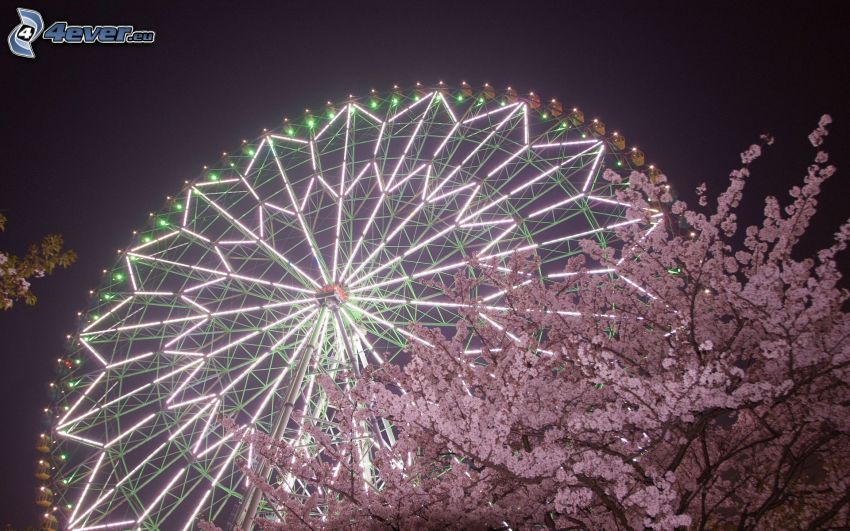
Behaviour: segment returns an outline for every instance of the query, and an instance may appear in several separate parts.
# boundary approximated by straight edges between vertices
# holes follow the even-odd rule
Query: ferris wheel
[[[618,185],[602,178],[603,170],[646,170],[642,151],[627,147],[623,136],[555,100],[545,104],[535,95],[520,96],[512,88],[498,93],[489,85],[475,90],[465,83],[454,89],[441,84],[379,93],[331,104],[246,143],[183,187],[119,255],[92,296],[91,309],[82,316],[68,356],[61,358],[50,428],[38,443],[46,464],[39,503],[47,508],[45,528],[92,529],[192,529],[200,517],[228,527],[270,509],[236,464],[240,458],[260,474],[269,474],[251,446],[221,426],[223,416],[232,417],[242,431],[259,431],[296,444],[302,435],[293,419],[300,415],[332,426],[333,418],[317,374],[358,373],[368,365],[399,362],[406,344],[426,341],[407,328],[412,323],[448,329],[458,321],[460,306],[435,286],[469,267],[468,258],[503,265],[518,251],[532,251],[540,257],[539,276],[547,282],[561,279],[566,259],[579,252],[584,237],[613,244],[615,228],[639,221],[625,217],[627,206],[615,197]],[[498,327],[502,291],[480,287],[476,309],[482,320]],[[385,423],[377,435],[391,444],[392,432]],[[646,230],[654,230],[663,218],[657,213]]]

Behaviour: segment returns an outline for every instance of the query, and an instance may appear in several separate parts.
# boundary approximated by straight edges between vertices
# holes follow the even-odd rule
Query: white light
[[[493,110],[473,116],[462,121],[463,124],[466,125],[480,120],[489,116],[513,109],[515,111],[519,103],[513,103],[504,107],[499,107]]]
[[[153,508],[157,505],[183,473],[185,471],[185,467],[178,469],[178,471],[169,482],[161,491],[154,500],[147,508],[139,518],[140,523],[144,520]]]
[[[203,361],[205,361],[201,359],[190,363],[184,367],[195,365],[195,368],[187,376],[181,383],[171,394],[166,400],[166,404],[170,404],[183,390],[192,380],[199,370],[203,369]]]
[[[225,179],[214,181],[210,181],[198,183],[194,183],[194,187],[206,187],[237,182],[241,180],[237,178],[231,178],[229,179]]]
[[[136,251],[153,245],[157,243],[172,237],[179,233],[179,231],[173,231],[164,235],[138,246],[130,249],[132,251]]]
[[[86,332],[92,328],[104,319],[122,307],[133,299],[133,297],[128,297],[120,302],[115,306],[106,312],[82,330]]]
[[[383,123],[381,119],[371,113],[356,103],[352,103],[353,107],[358,111],[364,114],[377,124],[378,123]]]
[[[432,92],[427,94],[419,100],[413,103],[407,107],[402,109],[396,114],[389,119],[388,122],[392,122],[402,115],[416,107],[427,100],[430,101],[434,93]]]
[[[465,228],[472,228],[484,226],[489,226],[503,224],[507,224],[514,223],[514,219],[499,219],[484,221],[468,223],[461,224],[460,227]]]
[[[206,314],[210,314],[210,310],[193,300],[189,298],[184,295],[180,295],[180,298],[191,305],[196,307]]]
[[[80,343],[88,350],[93,354],[95,358],[99,360],[106,367],[107,363],[105,359],[91,346],[82,338],[79,339]]]
[[[245,175],[249,174],[259,154],[267,140],[267,138],[263,137],[256,149],[247,166],[245,170]],[[255,196],[256,198],[256,193]]]
[[[590,200],[627,207],[631,208],[631,204],[626,203],[615,200],[607,198],[600,197],[592,195],[588,195],[587,198]]]
[[[241,181],[249,191],[251,194],[255,199],[255,200],[260,201],[260,199],[256,192],[253,188],[244,177],[245,176],[240,175],[240,179]]]
[[[79,405],[106,374],[106,371],[100,373],[94,381],[88,386],[84,392],[71,407],[60,420],[58,424],[62,426],[66,425],[65,421],[76,409]]]
[[[545,149],[547,148],[580,145],[595,144],[599,142],[596,140],[582,140],[580,141],[559,142],[549,143],[545,143],[533,144],[531,147],[535,149]]]
[[[193,237],[203,241],[209,243],[211,240],[202,235],[196,233],[184,227],[180,229],[184,233],[188,234]]]
[[[182,219],[182,226],[185,227],[188,222],[188,218],[190,207],[192,190],[190,187],[187,191],[184,208],[184,211]]]
[[[276,134],[269,135],[269,137],[279,140],[301,144],[306,144],[310,143],[306,140],[293,137],[276,135]],[[272,142],[269,142],[270,147]]]
[[[216,414],[216,411],[221,400],[216,400],[209,403],[199,410],[196,417],[192,419],[193,421],[210,407],[210,412],[202,430],[199,435],[196,443],[192,449],[192,454],[197,454],[199,448],[204,439],[204,436],[208,430],[211,423]],[[173,440],[177,435],[170,435],[169,440]]]
[[[103,443],[97,441],[72,434],[65,431],[60,430],[56,430],[56,433],[61,436],[82,442],[89,445],[97,447],[104,447]]]
[[[430,165],[424,163],[414,169],[404,178],[398,182],[393,185],[388,191],[390,194],[400,187],[423,169],[427,167],[430,173]]]
[[[316,134],[315,139],[318,140],[324,133],[342,114],[344,112],[348,110],[348,105],[339,110],[327,124]]]
[[[444,96],[439,92],[436,97],[440,100],[447,112],[451,116],[452,122],[457,123],[457,119],[449,103]]]
[[[539,216],[539,215],[550,211],[570,203],[584,197],[584,193],[580,193],[580,194],[573,196],[549,206],[531,213],[528,217],[531,218]]]
[[[188,335],[193,331],[207,322],[207,318],[197,323],[192,326],[180,334],[176,336],[164,345],[165,349],[166,348],[170,347],[181,339]]]
[[[527,148],[527,146],[523,146],[509,157],[507,158],[495,168],[487,174],[488,179],[497,173],[513,160],[521,155]]]
[[[349,186],[347,190],[345,190],[345,195],[349,195],[355,186],[361,179],[370,168],[372,166],[368,163],[364,165],[363,169],[359,172],[355,178]]]
[[[431,195],[428,199],[428,203],[434,203],[450,196],[455,195],[459,193],[472,187],[476,187],[481,186],[475,182],[470,182],[465,185],[436,196]],[[473,193],[471,197],[475,197]]]
[[[208,489],[203,496],[200,501],[195,506],[193,511],[182,530],[183,531],[189,531],[194,528],[195,524],[197,523],[195,519],[197,515],[203,507],[206,501],[211,493],[212,489]]]
[[[130,258],[129,256],[125,256],[125,260],[127,267],[128,275],[130,279],[132,288],[134,291],[138,289],[138,284],[137,284]]]
[[[448,142],[452,136],[461,125],[458,121],[457,121],[449,132],[444,138],[439,145],[433,154],[433,158],[436,158],[437,156],[442,150]]]
[[[605,148],[604,145],[600,145],[600,150],[595,159],[589,172],[584,184],[582,188],[582,192],[586,192],[590,185],[592,179],[595,173],[596,168],[601,158]]]
[[[233,272],[233,269],[221,251],[218,247],[219,246],[214,246],[214,249],[216,253],[227,270],[229,272]]]
[[[381,126],[379,134],[376,140],[373,152],[373,156],[377,156],[377,155],[386,125],[386,122],[381,122]]]
[[[168,406],[168,409],[173,409],[181,407],[195,403],[212,398],[214,398],[217,396],[214,394],[210,394],[206,395],[199,396],[182,402],[172,404]]]
[[[106,443],[104,446],[105,449],[110,447],[126,436],[133,432],[142,426],[146,423],[151,419],[156,416],[156,413],[152,413],[144,418],[143,419],[114,438]]]
[[[210,446],[209,446],[202,452],[196,456],[199,460],[205,456],[221,446],[232,437],[234,433],[230,432],[225,435],[217,442]]]
[[[123,521],[96,525],[76,528],[71,528],[75,531],[92,531],[100,529],[105,529],[124,526],[136,523],[136,520],[127,520]]]
[[[427,341],[418,337],[411,333],[394,325],[394,324],[384,319],[373,314],[362,308],[357,308],[357,311],[373,320],[382,324],[407,337],[432,348],[434,345]]]
[[[630,279],[619,273],[619,278],[620,278],[635,288],[642,293],[646,294],[648,296],[653,299],[657,299],[657,297],[650,293],[646,290]],[[705,291],[708,292],[708,290]]]
[[[615,268],[601,268],[603,269],[588,270],[583,273],[590,274],[605,274],[615,272]],[[548,278],[561,278],[566,277],[575,276],[579,274],[578,272],[562,272],[560,273],[555,273],[548,275]]]
[[[96,463],[88,477],[84,488],[79,498],[78,498],[73,511],[69,519],[69,522],[73,522],[80,507],[84,501],[91,484],[101,465],[106,452],[101,452]]]
[[[496,245],[516,228],[517,224],[513,221],[508,227],[478,252],[482,255],[488,251],[488,250]]]
[[[131,357],[119,362],[114,362],[106,366],[107,370],[118,366],[128,364],[151,356],[155,353],[153,352],[146,353]]]
[[[219,282],[226,279],[226,276],[222,276],[195,286],[185,289],[182,293],[189,293],[203,288]],[[223,243],[222,241],[218,243]]]
[[[279,206],[270,202],[263,202],[264,206],[293,216],[296,215],[294,211]],[[249,243],[253,243],[253,241],[248,241]],[[224,243],[223,241],[218,243]]]

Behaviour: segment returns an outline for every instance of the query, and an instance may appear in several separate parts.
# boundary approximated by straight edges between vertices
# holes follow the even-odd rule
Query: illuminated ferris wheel
[[[234,418],[241,431],[261,431],[296,444],[302,434],[293,419],[302,417],[333,428],[333,410],[315,376],[345,371],[356,374],[366,365],[393,362],[408,342],[426,342],[407,328],[412,322],[432,327],[454,327],[460,308],[434,285],[451,282],[472,255],[490,264],[504,263],[517,251],[534,251],[541,259],[539,274],[545,280],[562,278],[566,258],[580,252],[579,240],[592,237],[604,244],[614,241],[613,228],[632,223],[615,194],[617,185],[602,178],[604,168],[626,172],[644,165],[644,153],[626,146],[622,134],[606,132],[605,125],[555,101],[543,104],[536,95],[520,96],[512,88],[498,94],[491,86],[450,88],[441,84],[347,99],[261,135],[187,183],[119,255],[83,316],[68,357],[60,359],[61,374],[51,412],[52,427],[40,440],[44,484],[38,502],[47,508],[45,528],[92,529],[192,529],[200,517],[228,527],[271,510],[235,464],[238,458],[264,475],[269,469],[239,437],[221,426],[223,415]],[[501,291],[479,288],[477,310],[482,320],[499,327]],[[385,422],[374,436],[392,445],[392,431]]]

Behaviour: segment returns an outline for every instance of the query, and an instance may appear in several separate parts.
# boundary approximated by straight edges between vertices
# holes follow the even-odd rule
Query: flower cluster
[[[68,267],[76,258],[75,251],[62,251],[62,238],[57,235],[49,235],[44,237],[40,245],[31,245],[25,255],[20,257],[0,252],[0,309],[10,309],[16,301],[23,301],[27,304],[34,304],[38,298],[30,291],[30,278],[40,278],[52,272],[57,266]],[[0,231],[5,229],[5,217],[0,214]]]

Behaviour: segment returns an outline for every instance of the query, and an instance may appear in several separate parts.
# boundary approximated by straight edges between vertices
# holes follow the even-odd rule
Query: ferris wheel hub
[[[334,283],[326,285],[319,289],[316,294],[317,299],[321,305],[331,307],[333,308],[338,307],[348,300],[348,295],[342,285]]]

